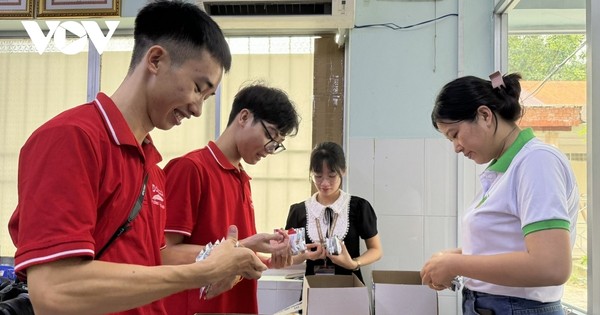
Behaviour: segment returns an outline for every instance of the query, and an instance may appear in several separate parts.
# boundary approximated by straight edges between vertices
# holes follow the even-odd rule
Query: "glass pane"
[[[0,39],[0,104],[0,222],[5,223],[0,231],[0,256],[13,256],[15,250],[5,225],[17,205],[17,171],[19,150],[33,131],[46,121],[64,110],[86,102],[87,88],[87,52],[70,55],[63,54],[54,47],[54,41],[51,41],[47,49],[41,55],[36,51],[29,37],[20,39]]]
[[[234,95],[244,84],[255,81],[261,81],[270,86],[285,90],[296,106],[302,119],[298,133],[295,137],[287,138],[284,143],[287,149],[279,154],[270,156],[255,165],[243,165],[252,178],[251,183],[257,230],[259,232],[272,232],[274,228],[283,228],[285,224],[290,205],[306,199],[310,194],[311,185],[308,176],[308,166],[312,142],[312,114],[314,39],[310,37],[237,37],[228,39],[233,55],[233,63],[231,71],[222,83],[223,91],[221,117],[221,127],[225,128]]]
[[[221,85],[220,109],[214,97],[204,104],[202,116],[186,122],[170,131],[153,130],[151,134],[163,157],[162,166],[171,159],[195,149],[203,147],[219,133],[215,118],[219,112],[221,130],[225,128],[233,97],[242,85],[252,81],[260,80],[269,85],[284,89],[295,103],[302,118],[301,128],[297,136],[286,140],[287,150],[277,155],[272,156],[255,166],[245,166],[251,177],[257,227],[258,231],[269,232],[284,225],[289,207],[293,203],[303,200],[310,194],[310,183],[308,179],[308,163],[312,142],[313,39],[309,37],[275,37],[271,38],[229,38],[233,55],[233,66],[231,72],[225,76]],[[17,203],[16,180],[19,149],[33,130],[58,113],[86,101],[88,60],[87,53],[68,55],[58,52],[51,45],[41,56],[36,52],[29,39],[0,40],[0,67],[5,70],[0,73],[0,126],[1,130],[0,143],[0,221],[7,222]],[[133,43],[131,37],[113,37],[101,57],[101,91],[111,96],[126,75],[129,65]],[[13,256],[15,250],[5,228],[0,233],[0,256]]]
[[[587,205],[586,118],[585,108],[586,104],[586,71],[585,34],[536,34],[534,35],[509,35],[508,49],[509,72],[519,72],[523,76],[521,97],[525,108],[525,113],[520,123],[520,127],[532,127],[538,138],[559,148],[569,159],[574,170],[581,195],[580,210],[577,225],[577,238],[573,251],[573,264],[572,275],[565,287],[563,303],[581,310],[587,310]]]
[[[312,148],[312,110],[314,45],[312,37],[235,37],[227,39],[233,56],[231,71],[224,76],[221,83],[219,101],[212,97],[204,104],[202,116],[183,123],[169,131],[153,130],[151,134],[163,157],[162,167],[171,159],[184,154],[192,150],[204,147],[210,140],[214,140],[226,127],[234,96],[243,85],[256,81],[285,90],[295,103],[302,118],[300,130],[297,136],[285,140],[286,151],[269,157],[256,165],[243,165],[252,178],[251,183],[257,230],[261,232],[270,232],[275,228],[284,227],[290,204],[306,199],[310,194],[310,183],[308,179],[308,165],[310,152]],[[112,37],[107,50],[102,55],[101,90],[110,95],[118,86],[127,73],[133,42],[131,37]],[[218,114],[220,130],[217,130],[215,118]]]

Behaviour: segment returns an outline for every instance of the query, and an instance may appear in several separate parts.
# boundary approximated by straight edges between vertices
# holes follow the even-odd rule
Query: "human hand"
[[[269,268],[271,268],[278,269],[287,267],[292,265],[293,263],[293,256],[291,250],[286,253],[275,253],[271,254],[271,258],[269,258],[268,263]]]
[[[288,234],[286,230],[280,229],[275,229],[274,237],[270,241],[271,248],[272,252],[270,253],[276,254],[282,256],[289,256],[291,252],[290,239]]]
[[[306,245],[306,250],[304,254],[306,257],[306,259],[312,260],[316,260],[325,259],[326,257],[326,251],[323,246],[319,243],[312,243]]]
[[[456,256],[460,255],[458,251],[453,250],[451,251],[444,251],[436,253],[430,257],[430,258],[424,265],[420,273],[422,279],[422,283],[429,286],[432,290],[440,291],[452,286],[452,281],[456,275],[452,273],[451,268],[452,259]]]
[[[223,267],[225,271],[225,278],[240,275],[245,278],[250,279],[258,279],[267,268],[251,249],[239,246],[239,242],[237,240],[238,231],[236,225],[230,225],[228,232],[228,236],[226,240],[213,248],[211,255],[208,256],[207,260],[211,260],[217,262],[218,265]]]
[[[205,299],[210,299],[219,295],[222,293],[227,291],[231,289],[238,283],[244,279],[239,275],[234,275],[236,276],[229,277],[210,285],[210,289],[206,291]]]
[[[341,242],[341,250],[339,254],[337,255],[333,255],[326,251],[326,255],[334,264],[345,268],[349,270],[353,270],[356,266],[356,264],[352,259],[346,247],[344,242]]]
[[[290,250],[289,241],[289,237],[286,231],[278,229],[273,234],[265,233],[258,233],[254,235],[248,237],[240,241],[243,246],[251,249],[256,252],[269,253],[277,253],[281,254]]]

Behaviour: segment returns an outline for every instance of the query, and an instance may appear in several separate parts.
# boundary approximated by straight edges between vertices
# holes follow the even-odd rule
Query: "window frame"
[[[592,251],[592,244],[600,242],[599,231],[594,231],[594,227],[600,227],[600,215],[594,215],[594,196],[593,191],[594,183],[600,183],[600,169],[592,166],[600,164],[600,128],[595,128],[595,122],[600,123],[600,111],[592,112],[593,97],[592,92],[600,87],[600,80],[593,81],[594,74],[600,77],[600,67],[592,64],[592,56],[593,48],[600,52],[600,43],[592,41],[594,27],[598,29],[600,22],[591,18],[593,16],[600,17],[600,5],[592,0],[586,0],[586,36],[588,40],[587,55],[588,71],[587,76],[587,100],[586,104],[588,129],[587,138],[587,170],[588,174],[587,181],[587,205],[588,209],[587,226],[588,271],[587,282],[587,291],[588,301],[586,313],[582,313],[577,310],[570,310],[572,314],[578,315],[583,314],[595,314],[600,310],[600,300],[594,298],[600,290],[600,251]],[[510,10],[517,5],[519,1],[507,0],[499,0],[496,5],[493,16],[494,22],[494,63],[495,69],[499,69],[502,73],[506,73],[508,66],[508,18]],[[464,181],[462,190],[471,193],[471,187],[476,186],[477,180],[473,173],[473,169],[468,166],[461,166],[461,160],[459,160],[459,172],[462,176]],[[458,195],[461,196],[461,190]]]

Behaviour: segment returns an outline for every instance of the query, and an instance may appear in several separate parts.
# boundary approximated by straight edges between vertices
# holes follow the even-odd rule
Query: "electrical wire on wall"
[[[384,23],[370,24],[360,25],[356,25],[353,27],[357,29],[361,28],[380,27],[385,27],[394,30],[404,30],[427,24],[453,16],[458,16],[458,14],[456,13],[451,13],[436,18],[420,22],[415,24],[404,26],[400,26],[394,23]]]
[[[355,25],[356,29],[364,28],[379,27],[383,27],[391,29],[395,31],[398,30],[405,30],[435,22],[450,17],[454,16],[458,17],[458,13],[452,13],[424,21],[410,25],[404,26],[400,26],[394,23],[381,23],[375,24]],[[437,60],[437,23],[436,23],[434,32],[433,45],[434,49],[433,72],[436,72]],[[437,14],[437,1],[434,5],[434,16],[438,15]]]

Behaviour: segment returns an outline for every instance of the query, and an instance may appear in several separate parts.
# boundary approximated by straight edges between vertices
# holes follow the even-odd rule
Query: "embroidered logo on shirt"
[[[164,197],[164,193],[154,184],[152,184],[152,196],[151,200],[153,205],[157,205],[158,206],[162,209],[165,209]]]

